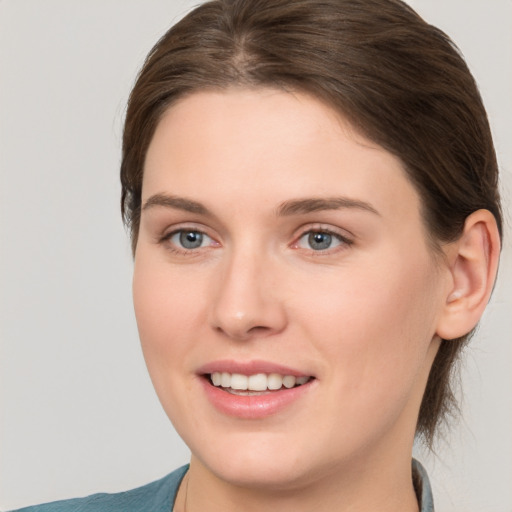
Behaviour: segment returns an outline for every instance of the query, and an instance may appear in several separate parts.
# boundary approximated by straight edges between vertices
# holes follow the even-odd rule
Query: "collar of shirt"
[[[412,459],[412,469],[413,483],[419,505],[420,512],[434,512],[434,506],[431,485],[426,471],[419,461]]]

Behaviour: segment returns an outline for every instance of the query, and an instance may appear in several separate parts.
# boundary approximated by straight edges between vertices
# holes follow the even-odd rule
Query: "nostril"
[[[254,334],[260,333],[264,333],[269,331],[270,329],[269,327],[261,326],[257,326],[250,328],[248,331],[248,333],[256,333]]]
[[[214,328],[217,333],[222,334],[230,338],[243,341],[248,340],[252,338],[264,337],[273,333],[272,327],[263,326],[259,325],[253,327],[245,328],[245,326],[239,326],[232,325],[230,326],[215,326]]]

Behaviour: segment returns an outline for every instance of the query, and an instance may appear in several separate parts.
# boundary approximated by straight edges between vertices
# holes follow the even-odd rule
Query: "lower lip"
[[[201,377],[202,385],[209,400],[217,410],[224,414],[242,419],[261,419],[276,414],[280,412],[304,396],[309,392],[314,381],[314,379],[300,386],[288,389],[284,388],[264,394],[258,395],[235,395],[223,390],[224,389],[212,385],[207,378]]]

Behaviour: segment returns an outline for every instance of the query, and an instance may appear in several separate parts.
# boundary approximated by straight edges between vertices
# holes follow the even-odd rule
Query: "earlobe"
[[[497,272],[500,249],[500,239],[495,218],[488,210],[478,210],[467,217],[462,235],[453,245],[449,258],[449,268],[451,276],[451,286],[448,291],[438,324],[437,333],[441,338],[448,340],[463,336],[472,330],[477,324],[481,317],[489,299],[493,288]]]

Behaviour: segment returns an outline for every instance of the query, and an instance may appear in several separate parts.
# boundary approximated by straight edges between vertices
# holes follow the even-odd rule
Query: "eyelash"
[[[316,250],[311,248],[302,248],[307,251],[308,251],[311,256],[323,256],[330,255],[339,251],[347,250],[353,243],[353,241],[347,237],[335,231],[319,226],[320,227],[310,228],[300,234],[292,245],[292,249],[300,249],[299,243],[304,237],[316,234],[327,235],[338,242],[340,244],[334,247],[329,247],[325,249]]]
[[[175,243],[171,242],[171,239],[176,235],[180,234],[193,233],[201,236],[202,237],[206,237],[213,241],[215,240],[202,230],[191,227],[190,228],[182,227],[182,228],[174,230],[168,233],[167,233],[158,240],[159,244],[165,244],[167,249],[172,253],[180,255],[191,256],[197,254],[199,250],[205,247],[189,248],[184,248],[179,246]],[[216,242],[217,245],[221,245],[219,244]]]
[[[348,248],[353,244],[352,240],[332,230],[320,227],[316,227],[302,231],[291,245],[291,248],[296,250],[301,249],[306,250],[311,256],[318,256],[329,255]],[[173,237],[179,234],[193,233],[208,238],[216,243],[208,245],[211,247],[219,246],[221,245],[206,233],[199,229],[183,227],[167,233],[157,241],[161,244],[165,244],[167,249],[172,253],[180,255],[191,256],[197,254],[201,249],[206,248],[201,246],[196,248],[184,248],[179,246],[171,241]],[[340,243],[334,247],[329,247],[317,250],[310,248],[300,247],[300,242],[304,237],[313,235],[316,234],[327,235]]]

